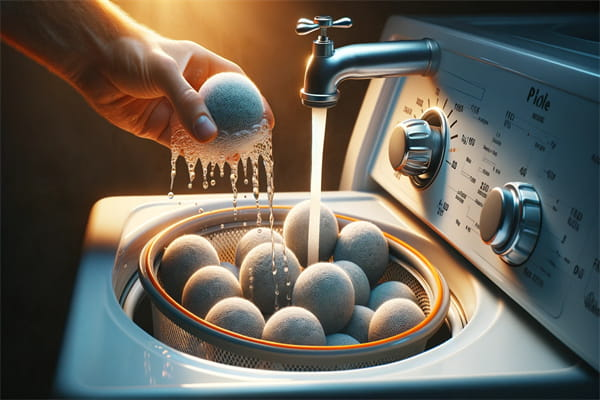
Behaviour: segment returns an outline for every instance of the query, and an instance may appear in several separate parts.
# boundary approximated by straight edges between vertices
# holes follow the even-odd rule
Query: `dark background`
[[[71,87],[19,53],[1,44],[1,198],[2,366],[2,398],[51,396],[52,383],[74,280],[76,276],[87,217],[94,202],[106,196],[164,194],[168,192],[170,152],[164,147],[121,131],[99,117]],[[301,87],[305,60],[310,51],[312,37],[297,37],[293,29],[298,18],[319,15],[350,16],[355,24],[350,30],[333,30],[330,35],[337,45],[378,40],[387,17],[392,14],[417,15],[548,13],[597,10],[598,2],[575,3],[553,2],[403,2],[212,1],[128,0],[116,2],[136,19],[162,34],[171,38],[192,40],[239,64],[256,83],[270,103],[277,120],[273,136],[276,191],[304,191],[309,189],[310,111],[299,103],[298,91]],[[333,190],[337,188],[346,149],[367,83],[363,80],[342,83],[339,105],[329,111],[325,144],[323,190]],[[184,165],[180,164],[175,193],[187,193]],[[207,192],[231,192],[226,179]],[[191,193],[202,193],[199,183]]]

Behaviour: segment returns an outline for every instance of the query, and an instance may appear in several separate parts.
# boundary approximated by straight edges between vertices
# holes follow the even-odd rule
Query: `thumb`
[[[217,127],[208,110],[203,99],[199,94],[176,69],[163,76],[163,87],[167,97],[172,104],[176,114],[184,128],[199,142],[207,142],[213,140],[217,135],[218,131]]]

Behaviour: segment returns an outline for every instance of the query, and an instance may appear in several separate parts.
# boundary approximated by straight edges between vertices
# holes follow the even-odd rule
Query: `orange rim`
[[[259,344],[280,348],[302,350],[344,350],[364,348],[369,348],[403,339],[418,331],[430,323],[442,307],[442,295],[443,287],[442,280],[438,272],[424,255],[416,249],[405,242],[383,231],[384,236],[409,251],[425,264],[433,276],[438,295],[429,314],[417,325],[397,335],[375,341],[350,345],[323,346],[309,345],[296,345],[270,341],[247,336],[222,328],[199,317],[189,311],[171,297],[162,287],[159,283],[152,268],[152,261],[150,255],[154,253],[158,239],[179,226],[197,219],[226,212],[233,212],[233,208],[226,208],[206,212],[201,214],[188,217],[166,228],[154,237],[146,254],[145,271],[152,285],[170,305],[194,321],[208,328],[229,336]],[[342,215],[334,214],[338,218],[349,222],[360,221],[358,219]],[[273,209],[288,210],[292,208],[291,206],[273,206]],[[258,208],[253,206],[236,207],[238,211]],[[261,206],[260,210],[268,209],[268,206]]]

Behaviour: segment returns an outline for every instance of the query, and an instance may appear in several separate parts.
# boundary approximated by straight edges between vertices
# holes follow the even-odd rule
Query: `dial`
[[[510,182],[501,187],[495,187],[488,194],[480,215],[480,236],[485,243],[490,245],[494,252],[499,255],[502,260],[511,265],[519,265],[525,262],[533,252],[540,232],[541,222],[541,204],[539,196],[532,185],[519,182]]]
[[[425,188],[433,181],[441,165],[446,145],[448,133],[447,120],[442,110],[438,108],[430,108],[418,119],[408,119],[398,124],[392,133],[389,146],[389,159],[394,169],[402,174],[409,176],[413,184],[419,188]]]

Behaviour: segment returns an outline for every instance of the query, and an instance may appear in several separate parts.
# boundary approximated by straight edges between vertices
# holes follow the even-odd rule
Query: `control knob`
[[[441,166],[446,145],[448,133],[446,118],[442,110],[438,108],[430,108],[418,119],[409,119],[397,124],[391,135],[389,145],[389,160],[395,170],[404,175],[409,176],[413,184],[420,189],[427,187],[433,181]]]
[[[492,250],[506,263],[515,266],[523,264],[532,253],[535,247],[540,233],[541,223],[541,204],[539,196],[532,185],[519,182],[510,182],[501,187],[495,187],[488,194],[480,215],[480,234],[483,241],[491,246]]]

